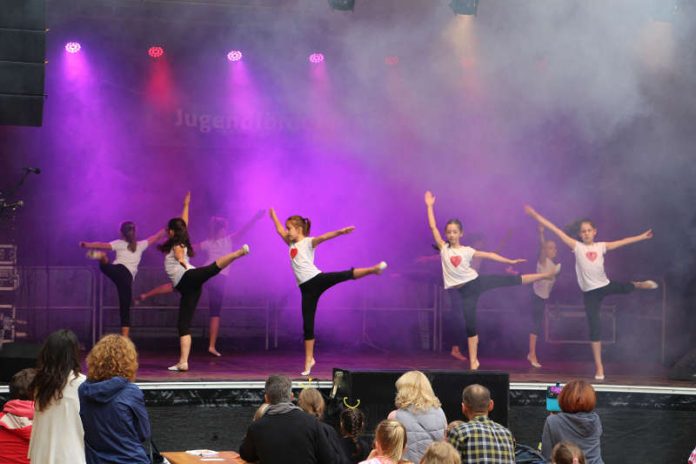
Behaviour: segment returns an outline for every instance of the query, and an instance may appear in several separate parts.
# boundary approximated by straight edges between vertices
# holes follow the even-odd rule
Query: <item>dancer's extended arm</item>
[[[90,242],[80,241],[79,243],[80,247],[85,248],[91,249],[108,250],[112,250],[112,245],[108,242]]]
[[[337,237],[341,235],[345,235],[355,230],[355,226],[349,226],[341,229],[323,234],[312,239],[312,247],[314,248],[323,242]]]
[[[575,249],[576,244],[576,240],[569,236],[561,229],[540,214],[529,205],[525,205],[524,209],[526,214],[530,216],[542,225],[553,232],[555,234],[568,246],[572,249]]]
[[[276,230],[279,235],[286,244],[289,244],[288,233],[284,226],[279,220],[274,209],[272,206],[269,210],[270,217],[274,224]]]
[[[150,246],[154,243],[158,242],[161,239],[166,235],[166,233],[165,229],[161,229],[156,232],[156,233],[152,235],[147,238],[148,246]]]
[[[265,213],[265,209],[261,209],[255,213],[253,217],[237,230],[230,232],[228,235],[229,238],[232,238],[244,235],[247,232],[251,229],[254,225]]]
[[[498,254],[493,252],[475,251],[473,255],[474,258],[478,258],[487,259],[498,262],[506,264],[515,264],[522,263],[526,261],[525,259],[512,259],[506,258]]]
[[[606,242],[606,246],[607,250],[612,250],[628,245],[653,238],[653,233],[651,228],[641,234],[634,236],[629,237],[619,240],[610,242]]]
[[[438,229],[435,217],[434,210],[435,196],[429,191],[425,191],[425,201],[427,208],[428,224],[431,230],[434,239],[438,248],[441,248],[445,243]]]
[[[187,226],[189,225],[189,207],[191,195],[190,190],[186,195],[184,199],[184,203],[182,212],[181,217],[183,219]]]

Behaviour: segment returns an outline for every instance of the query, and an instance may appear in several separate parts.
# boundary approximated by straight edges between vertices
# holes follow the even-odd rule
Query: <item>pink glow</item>
[[[243,56],[242,52],[238,50],[231,50],[227,55],[227,59],[232,62],[236,62],[242,60]]]
[[[65,50],[69,53],[77,53],[81,50],[81,46],[79,42],[68,42],[65,46]]]
[[[164,49],[160,46],[151,46],[148,51],[148,55],[153,58],[159,58],[164,55]]]
[[[315,64],[322,63],[324,60],[324,55],[321,53],[312,53],[309,57],[309,62]]]

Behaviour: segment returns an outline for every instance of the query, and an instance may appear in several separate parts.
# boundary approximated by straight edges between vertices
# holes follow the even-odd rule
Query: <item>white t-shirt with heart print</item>
[[[442,263],[444,287],[446,289],[460,286],[477,278],[479,274],[471,266],[471,261],[476,250],[467,246],[461,246],[454,249],[445,243],[440,250],[440,254]]]
[[[298,285],[301,285],[322,272],[314,265],[315,248],[312,245],[312,237],[306,237],[299,241],[290,244],[289,251],[292,266]]]
[[[574,250],[576,261],[576,272],[579,286],[584,293],[608,285],[610,282],[606,274],[604,267],[604,255],[607,251],[606,242],[597,242],[590,245],[586,245],[581,242],[577,242]]]

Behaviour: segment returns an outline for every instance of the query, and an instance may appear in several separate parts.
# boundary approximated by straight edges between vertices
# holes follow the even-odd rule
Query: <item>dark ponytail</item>
[[[358,438],[364,432],[365,424],[365,416],[363,412],[356,407],[343,410],[340,415],[340,427],[343,436],[351,438],[355,448],[351,456],[355,460],[359,459],[363,453],[362,446]]]
[[[137,248],[136,233],[135,235],[136,229],[134,222],[130,221],[126,221],[121,224],[120,228],[120,232],[123,237],[128,244],[128,248],[131,252],[135,252]]]
[[[311,228],[311,222],[309,218],[303,217],[298,215],[294,215],[289,217],[286,221],[286,223],[291,223],[293,226],[301,228],[305,237],[309,236]]]

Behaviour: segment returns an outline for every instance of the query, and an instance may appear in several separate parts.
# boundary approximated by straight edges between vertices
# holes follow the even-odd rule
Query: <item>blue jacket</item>
[[[84,433],[86,460],[88,464],[151,464],[142,443],[150,438],[150,425],[142,391],[135,385],[122,377],[114,377],[108,380],[97,382],[86,381],[79,387],[80,413],[84,429]]]

